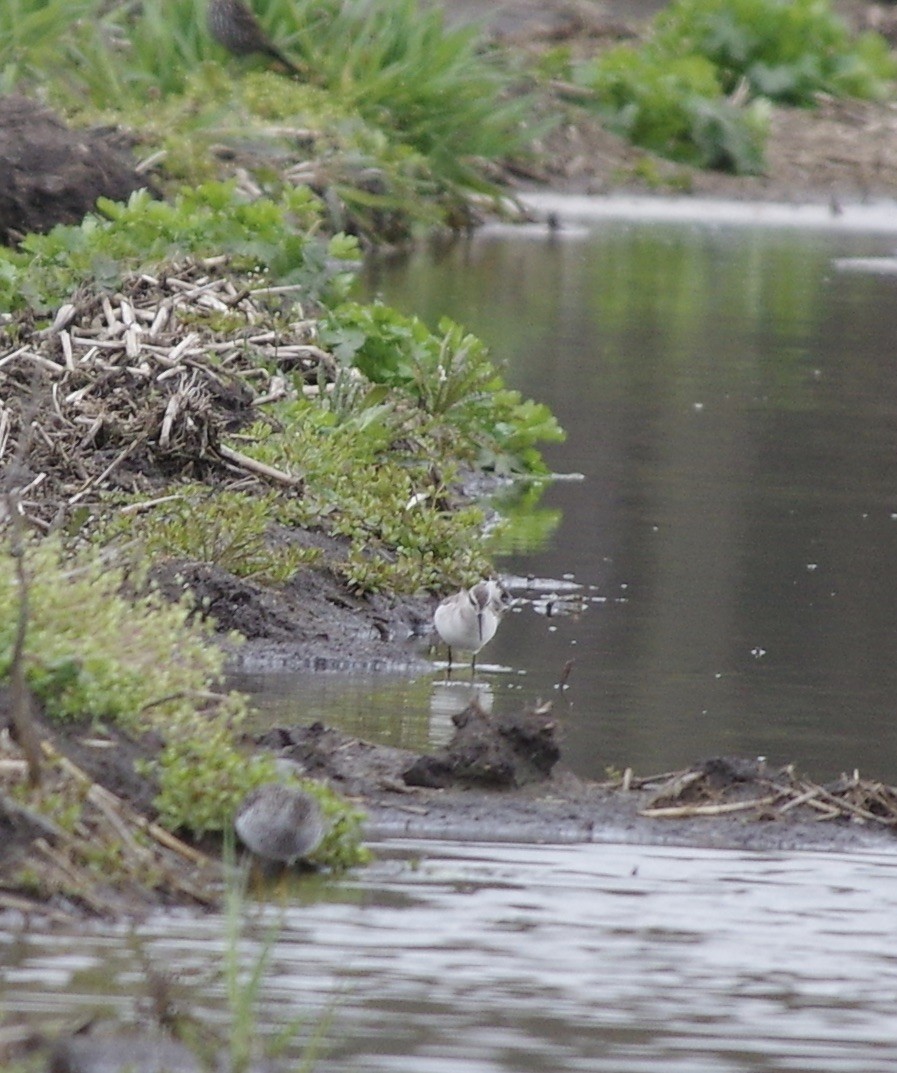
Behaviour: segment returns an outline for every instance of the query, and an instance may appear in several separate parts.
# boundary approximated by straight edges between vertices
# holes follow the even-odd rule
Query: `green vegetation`
[[[0,310],[14,310],[26,307],[37,313],[46,313],[82,289],[116,290],[125,274],[155,268],[173,258],[226,255],[235,272],[264,272],[273,283],[300,285],[309,299],[338,299],[351,281],[347,271],[355,266],[359,255],[356,240],[340,235],[326,241],[311,234],[321,218],[317,204],[306,189],[285,190],[277,199],[259,198],[252,200],[240,195],[232,183],[210,182],[182,192],[170,202],[155,201],[143,192],[133,195],[126,206],[101,199],[97,215],[88,216],[80,225],[55,227],[48,235],[29,234],[17,250],[0,247]]]
[[[171,830],[185,829],[197,834],[228,830],[239,801],[253,788],[277,777],[272,758],[264,754],[247,758],[235,745],[235,735],[246,715],[246,700],[240,693],[216,691],[225,659],[220,649],[208,643],[212,625],[195,615],[188,600],[172,604],[150,590],[141,596],[125,596],[125,574],[88,552],[64,554],[58,539],[46,539],[29,545],[26,558],[31,613],[26,650],[26,681],[51,719],[103,721],[137,735],[150,731],[160,734],[165,743],[158,757],[143,766],[159,783],[157,805],[161,822]],[[317,862],[331,868],[346,868],[367,859],[360,841],[360,814],[323,786],[303,783],[319,800],[332,828],[314,856]],[[0,680],[7,677],[19,599],[9,552],[0,553]],[[70,829],[78,816],[78,803],[46,794],[43,805],[62,828]]]
[[[897,67],[884,38],[872,32],[854,36],[840,17],[833,13],[827,0],[676,0],[657,17],[654,47],[671,55],[701,55],[712,63],[723,93],[733,93],[744,79],[752,95],[796,105],[813,105],[816,94],[827,93],[837,97],[883,98],[897,72]]]
[[[612,128],[662,156],[699,166],[744,173],[762,171],[767,101],[811,106],[819,93],[870,98],[884,96],[897,70],[884,38],[872,33],[854,37],[825,0],[675,0],[656,17],[648,41],[642,46],[620,45],[574,70],[575,81],[595,92],[596,107]]]
[[[581,74],[598,96],[598,108],[610,126],[634,142],[662,156],[701,167],[745,173],[759,172],[762,164],[762,143],[765,132],[764,108],[756,102],[749,108],[739,108],[723,97],[714,66],[703,56],[670,54],[665,51],[620,46],[609,51],[588,71]]]
[[[191,615],[188,605],[168,602],[152,592],[133,599],[124,594],[125,573],[94,554],[65,555],[57,538],[33,543],[28,552],[30,618],[26,652],[28,682],[52,719],[69,720],[88,716],[132,729],[142,726],[149,712],[154,720],[181,721],[194,712],[197,700],[208,688],[208,681],[221,671],[221,654],[206,643],[212,626]],[[0,548],[0,678],[7,677],[17,616],[18,594],[10,552]]]
[[[496,163],[526,153],[533,136],[532,107],[503,51],[486,47],[476,27],[446,27],[440,8],[413,0],[322,0],[301,5],[289,0],[253,0],[252,7],[275,41],[309,74],[306,82],[264,69],[273,65],[266,57],[233,58],[212,40],[206,29],[206,0],[144,0],[138,5],[90,0],[11,0],[0,8],[0,91],[39,89],[58,108],[81,121],[119,124],[135,132],[148,157],[164,149],[152,178],[170,194],[179,186],[247,172],[262,191],[277,196],[285,185],[311,188],[321,198],[332,230],[347,229],[386,239],[405,239],[414,225],[458,224],[469,218],[468,197],[474,191],[500,195],[490,176]]]
[[[358,248],[350,237],[316,238],[316,210],[301,191],[247,201],[231,184],[207,183],[165,204],[136,194],[127,206],[102,204],[103,216],[26,239],[20,251],[0,251],[0,304],[20,312],[8,331],[11,343],[33,327],[33,314],[49,314],[72,295],[89,308],[103,294],[131,288],[135,273],[178,274],[166,257],[224,259],[228,278],[245,292],[281,284],[295,287],[295,305],[278,294],[255,300],[252,331],[267,329],[288,344],[300,329],[332,363],[332,375],[319,368],[313,397],[306,392],[308,372],[294,364],[281,369],[275,351],[261,353],[246,342],[242,355],[231,357],[226,374],[250,398],[260,370],[284,384],[283,397],[258,410],[254,424],[232,431],[209,432],[249,457],[302,479],[301,494],[254,490],[204,492],[195,482],[178,480],[156,491],[157,506],[142,510],[140,496],[108,502],[100,526],[106,540],[124,531],[150,554],[214,563],[240,576],[280,583],[317,553],[270,539],[273,524],[319,526],[350,540],[346,558],[328,564],[358,590],[412,593],[461,583],[488,570],[482,511],[453,503],[452,485],[461,466],[507,475],[546,472],[536,445],[563,436],[549,410],[506,387],[482,342],[445,320],[434,334],[421,322],[381,305],[366,307],[344,300]],[[188,332],[198,332],[211,348],[223,337],[238,347],[246,314],[182,305],[171,346]],[[107,437],[119,428],[123,448],[134,434],[125,431],[138,397],[150,408],[165,408],[151,382],[128,387],[127,410],[114,423],[107,414]],[[212,378],[220,378],[219,349],[209,350],[205,366]],[[157,440],[156,418],[141,417],[138,423]],[[129,509],[111,525],[106,520],[118,505]],[[240,385],[243,373],[256,379]]]
[[[418,226],[467,223],[474,194],[499,195],[490,178],[497,163],[527,150],[531,105],[500,52],[485,47],[475,28],[447,29],[439,9],[408,0],[325,0],[300,6],[286,0],[253,0],[253,6],[277,43],[310,73],[305,83],[265,69],[265,58],[225,56],[205,30],[206,0],[146,0],[138,6],[95,0],[12,0],[0,8],[0,90],[37,90],[72,119],[123,125],[135,133],[142,155],[161,157],[152,176],[166,201],[139,192],[123,205],[103,200],[81,224],[26,237],[16,250],[0,250],[1,350],[28,354],[2,369],[4,460],[32,464],[44,474],[28,505],[30,523],[58,535],[26,542],[27,640],[22,663],[28,686],[48,718],[73,723],[95,720],[130,736],[157,735],[162,745],[141,770],[156,783],[159,821],[170,830],[225,832],[243,795],[276,775],[268,756],[247,757],[236,745],[247,699],[219,689],[223,656],[209,641],[214,626],[188,600],[170,604],[147,583],[146,564],[168,559],[207,563],[259,584],[284,585],[298,569],[327,568],[359,592],[419,593],[469,581],[490,569],[485,512],[462,501],[459,473],[543,474],[538,443],[562,435],[548,410],[507,388],[482,343],[448,320],[432,329],[381,305],[366,308],[347,300],[361,238],[404,239]],[[359,814],[326,790],[310,784],[332,824],[315,860],[333,869],[362,862]],[[10,674],[22,595],[11,553],[0,551],[0,681]],[[80,823],[80,804],[67,792],[46,796],[48,812],[68,831]],[[325,555],[293,536],[297,527],[318,528],[341,540],[341,551]],[[113,847],[97,846],[95,866],[117,870]],[[103,478],[126,458],[134,469],[121,484]],[[8,482],[0,490],[7,508],[18,502]]]
[[[157,562],[170,557],[214,564],[238,577],[255,580],[267,586],[285,583],[300,566],[316,564],[321,558],[320,550],[287,544],[273,545],[268,538],[271,520],[278,512],[278,496],[273,492],[248,496],[239,492],[214,490],[205,485],[182,485],[168,502],[134,520],[130,518],[118,519],[116,524],[132,534],[139,533],[143,548],[151,561]]]
[[[359,249],[355,239],[322,229],[322,203],[305,189],[281,187],[274,197],[244,195],[235,184],[210,180],[163,203],[139,193],[126,206],[105,202],[82,224],[27,237],[18,250],[0,251],[0,307],[11,313],[0,340],[7,355],[26,349],[30,357],[2,368],[8,458],[20,457],[46,474],[28,505],[66,535],[29,544],[26,568],[30,608],[24,663],[28,685],[51,719],[100,720],[136,736],[152,731],[164,744],[143,770],[156,781],[160,823],[197,834],[226,830],[244,793],[275,776],[270,758],[245,756],[235,743],[247,709],[244,696],[216,691],[224,657],[209,642],[212,626],[187,602],[169,604],[146,584],[144,562],[170,558],[209,563],[262,584],[281,584],[314,561],[362,592],[417,593],[471,580],[490,569],[484,513],[460,499],[458,474],[462,469],[507,474],[544,472],[536,444],[562,435],[549,411],[509,390],[480,342],[449,321],[434,331],[381,305],[369,309],[345,300]],[[330,868],[361,862],[358,814],[324,793],[332,830],[314,857]],[[20,596],[12,554],[0,555],[0,679],[10,673]],[[294,527],[316,527],[344,540],[342,553],[327,559],[290,538]],[[128,457],[135,464],[140,492],[108,489],[103,478],[110,464]],[[30,410],[49,436],[29,439]],[[78,348],[78,360],[66,359],[60,333]],[[119,341],[130,322],[130,349]]]

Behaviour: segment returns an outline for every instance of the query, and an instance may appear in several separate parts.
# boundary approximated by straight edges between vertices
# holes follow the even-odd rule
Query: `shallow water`
[[[327,900],[249,913],[243,952],[248,970],[266,937],[275,936],[259,1009],[267,1032],[305,1015],[304,1040],[321,1018],[333,1017],[317,1070],[507,1073],[551,1073],[580,1070],[631,1073],[883,1070],[897,1062],[897,961],[889,940],[897,914],[897,856],[823,854],[765,855],[627,846],[527,846],[383,843],[374,866],[332,889]],[[169,974],[186,1007],[209,1023],[223,1024],[220,920],[167,915],[138,926],[134,934],[93,929],[76,934],[2,939],[2,1007],[44,1025],[60,1014],[86,1016],[103,1007],[128,1022],[145,1003],[146,987],[137,949],[148,964]]]
[[[539,504],[546,530],[559,523],[541,549],[507,554],[501,565],[511,573],[574,578],[588,598],[584,614],[552,619],[525,612],[508,618],[483,656],[511,673],[485,675],[499,705],[549,696],[567,659],[577,660],[561,710],[571,763],[582,775],[600,776],[608,765],[663,771],[718,752],[763,755],[823,779],[857,767],[866,775],[897,781],[897,660],[897,382],[893,370],[897,328],[893,277],[845,269],[843,259],[888,256],[897,244],[894,205],[820,210],[712,205],[690,202],[655,202],[636,220],[625,202],[542,201],[540,211],[570,208],[561,230],[494,228],[459,244],[373,265],[365,288],[433,323],[449,314],[486,339],[512,385],[550,405],[570,433],[565,445],[545,448],[553,469],[584,474],[584,482],[558,482]],[[417,682],[402,704],[391,687],[388,710],[421,729],[429,718]],[[382,713],[374,684],[368,688],[373,710]],[[316,706],[313,686],[302,702]],[[339,698],[327,714],[339,719]]]

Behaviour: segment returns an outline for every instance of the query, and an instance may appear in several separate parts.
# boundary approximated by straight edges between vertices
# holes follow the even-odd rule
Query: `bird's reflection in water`
[[[442,747],[448,744],[455,732],[453,717],[466,709],[473,701],[477,702],[484,712],[492,713],[494,697],[492,686],[485,682],[455,681],[446,681],[438,680],[433,683],[430,702],[429,739],[431,747]]]

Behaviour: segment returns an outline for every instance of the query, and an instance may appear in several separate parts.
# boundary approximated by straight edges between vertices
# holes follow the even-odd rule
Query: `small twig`
[[[300,487],[303,482],[302,478],[293,476],[283,471],[265,464],[224,445],[219,445],[217,449],[221,457],[242,469],[254,474],[268,478],[292,487]]]
[[[146,440],[146,434],[134,438],[117,457],[99,474],[90,478],[79,491],[69,498],[68,503],[70,507],[78,502],[92,487],[102,482]]]
[[[651,818],[685,818],[695,816],[712,816],[763,807],[773,803],[777,800],[778,794],[743,802],[735,802],[716,804],[704,804],[649,808],[639,811],[640,815]]]
[[[35,851],[43,855],[57,870],[61,875],[69,888],[69,893],[74,895],[84,902],[99,916],[105,915],[108,910],[106,905],[92,895],[69,861],[61,854],[55,850],[42,838],[38,838],[32,844]]]
[[[560,690],[564,690],[571,673],[575,664],[575,659],[568,659],[565,664],[557,684],[557,688]]]
[[[154,508],[157,506],[170,502],[182,501],[185,497],[180,494],[172,494],[125,505],[118,510],[123,515],[128,515],[137,514]]]
[[[13,489],[16,474],[22,473],[30,451],[34,428],[34,415],[37,409],[40,383],[38,375],[33,374],[30,397],[20,414],[18,443],[12,464],[7,469],[3,491],[10,524],[10,553],[14,562],[19,601],[10,664],[11,700],[11,718],[17,742],[28,764],[28,780],[31,787],[37,787],[41,781],[40,745],[34,721],[31,693],[25,674],[25,648],[30,616],[29,580],[25,564],[25,546],[21,508],[21,489]]]

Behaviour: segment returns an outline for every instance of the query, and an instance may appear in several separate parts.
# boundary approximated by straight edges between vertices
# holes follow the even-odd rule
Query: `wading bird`
[[[448,674],[451,670],[453,648],[471,652],[471,677],[475,672],[476,655],[495,635],[502,614],[508,605],[508,595],[499,582],[489,579],[442,600],[434,614],[434,625],[441,639],[448,647]]]
[[[296,787],[273,782],[264,784],[249,793],[241,804],[235,816],[234,826],[240,839],[251,852],[264,861],[284,863],[290,866],[312,853],[320,843],[326,831],[325,821],[317,800],[310,794]]]

